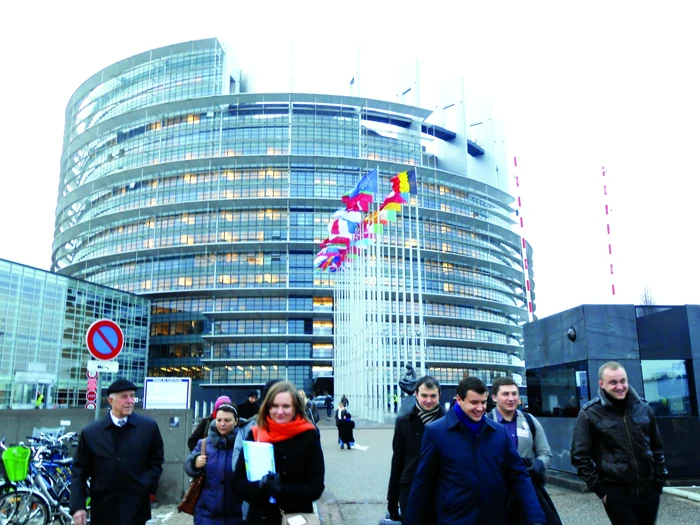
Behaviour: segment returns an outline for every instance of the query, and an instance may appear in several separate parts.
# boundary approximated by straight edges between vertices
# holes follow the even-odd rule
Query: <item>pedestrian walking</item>
[[[306,418],[304,407],[296,388],[290,382],[280,381],[270,387],[264,399],[255,424],[245,439],[252,441],[272,443],[274,450],[275,473],[270,473],[258,481],[249,481],[247,477],[244,454],[239,455],[234,477],[234,492],[250,504],[245,525],[259,525],[280,522],[280,513],[313,513],[313,501],[319,499],[324,489],[325,465],[318,432],[314,425]]]
[[[349,406],[349,402],[347,397],[344,393],[341,398],[341,401],[346,408],[350,407]]]
[[[184,469],[191,478],[203,474],[203,486],[194,511],[194,525],[243,525],[241,501],[233,492],[233,471],[232,458],[238,423],[237,411],[233,404],[222,404],[217,407],[214,422],[207,427],[207,437],[199,440],[190,456],[185,461]],[[207,442],[203,448],[203,441]]]
[[[330,395],[327,395],[324,403],[327,413],[327,417],[330,418],[332,414],[333,404]]]
[[[192,452],[196,446],[199,440],[203,439],[208,434],[206,434],[211,425],[216,419],[216,413],[221,405],[226,403],[232,405],[231,399],[227,396],[219,396],[215,402],[214,410],[210,416],[202,418],[188,439],[188,449]]]
[[[400,521],[400,513],[406,514],[411,486],[420,457],[421,443],[426,425],[444,416],[444,411],[440,405],[440,386],[437,380],[430,376],[423,376],[418,381],[415,393],[416,403],[412,410],[407,414],[400,416],[396,419],[392,446],[393,452],[387,498],[387,509],[392,520]],[[428,525],[435,522],[435,515],[429,516],[427,512],[424,518],[424,524]]]
[[[127,380],[118,379],[107,390],[110,407],[109,413],[83,429],[74,461],[72,473],[70,511],[76,525],[86,525],[87,483],[90,479],[91,522],[97,525],[143,525],[151,518],[150,495],[156,493],[164,459],[163,441],[157,424],[153,419],[133,413],[136,386]]]
[[[495,407],[487,416],[504,426],[525,467],[530,475],[541,506],[547,518],[546,525],[561,525],[561,521],[551,499],[544,488],[546,471],[551,464],[553,456],[544,430],[541,424],[534,416],[524,413],[518,409],[520,405],[519,389],[512,377],[499,377],[493,380],[491,391],[491,397]],[[511,493],[508,504],[508,523],[514,525],[529,525],[523,507]]]
[[[349,451],[355,443],[353,428],[355,428],[355,422],[351,420],[351,415],[349,412],[345,411],[343,415],[343,419],[338,422],[338,430],[341,447],[340,445],[341,451],[346,445]]]
[[[307,416],[312,423],[316,426],[318,421],[320,418],[316,406],[307,397],[304,390],[299,390],[299,394],[305,407],[305,411]]]
[[[488,392],[483,382],[478,377],[466,377],[458,384],[456,404],[444,417],[426,426],[422,442],[420,460],[412,483],[404,525],[423,525],[435,509],[437,516],[437,522],[442,525],[509,525],[506,506],[509,492],[514,492],[525,508],[529,525],[543,525],[546,518],[540,507],[530,477],[504,427],[484,416]]]
[[[258,401],[258,394],[257,390],[252,390],[248,392],[248,396],[246,400],[239,404],[238,409],[239,417],[247,420],[256,417],[260,407],[260,403]]]
[[[612,361],[600,366],[598,396],[583,406],[577,418],[571,449],[571,462],[590,489],[601,499],[612,525],[652,525],[656,522],[661,494],[665,481],[666,472],[663,445],[653,410],[636,392],[629,384],[626,371],[620,363]]]

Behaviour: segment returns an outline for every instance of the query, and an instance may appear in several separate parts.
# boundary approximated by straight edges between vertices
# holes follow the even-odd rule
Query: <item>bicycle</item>
[[[29,464],[29,472],[25,481],[14,486],[12,490],[0,495],[0,525],[47,525],[51,522],[67,525],[73,524],[70,512],[70,485],[72,473],[71,466],[74,459],[66,457],[67,451],[64,442],[68,440],[75,440],[77,436],[73,433],[62,439],[28,438],[36,443],[48,442],[49,445],[32,446],[33,458]],[[89,517],[89,497],[87,507]]]

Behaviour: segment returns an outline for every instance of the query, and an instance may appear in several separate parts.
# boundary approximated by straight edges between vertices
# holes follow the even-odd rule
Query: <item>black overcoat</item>
[[[399,501],[400,485],[411,486],[420,458],[420,452],[425,426],[419,416],[417,409],[414,407],[409,413],[396,418],[392,447],[393,451],[387,500]],[[440,406],[438,419],[444,416],[444,410]]]
[[[126,424],[120,428],[114,425],[109,413],[83,429],[74,461],[71,488],[71,514],[84,508],[87,494],[86,481],[90,478],[91,522],[97,525],[142,525],[151,518],[150,495],[156,493],[164,459],[163,441],[157,424],[153,419],[135,413],[129,416]]]
[[[259,481],[249,482],[246,473],[244,454],[239,455],[234,475],[234,492],[242,499],[250,504],[245,525],[273,524],[280,523],[280,508],[287,513],[313,513],[313,501],[320,499],[324,489],[325,463],[318,432],[314,429],[303,432],[292,438],[273,444],[276,470],[280,475],[282,489],[275,504],[269,503],[269,495],[259,487]],[[251,430],[246,438],[249,442],[255,440]]]

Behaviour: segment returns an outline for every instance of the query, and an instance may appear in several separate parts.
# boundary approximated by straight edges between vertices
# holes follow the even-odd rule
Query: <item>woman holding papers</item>
[[[280,523],[280,511],[288,515],[313,512],[312,502],[319,499],[324,489],[325,465],[318,432],[307,417],[303,401],[292,383],[283,381],[271,386],[264,399],[255,425],[246,438],[246,440],[272,444],[275,469],[261,478],[255,473],[257,465],[248,464],[250,473],[246,469],[246,462],[258,461],[257,457],[246,457],[245,452],[239,456],[235,471],[234,488],[235,494],[250,504],[246,525]]]
[[[237,430],[238,414],[236,408],[231,404],[221,404],[216,411],[216,418],[209,427],[206,439],[205,454],[202,454],[202,440],[199,440],[192,453],[185,462],[185,472],[193,478],[204,472],[204,484],[195,508],[194,519],[194,525],[241,525],[245,523],[242,517],[241,508],[241,500],[233,494],[233,487],[234,475],[232,465],[233,449]]]

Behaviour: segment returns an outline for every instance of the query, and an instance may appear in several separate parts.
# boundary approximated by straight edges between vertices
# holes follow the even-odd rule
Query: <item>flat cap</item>
[[[122,392],[131,390],[136,391],[138,387],[131,382],[125,379],[118,379],[113,383],[111,384],[107,390],[107,395],[114,393]]]

